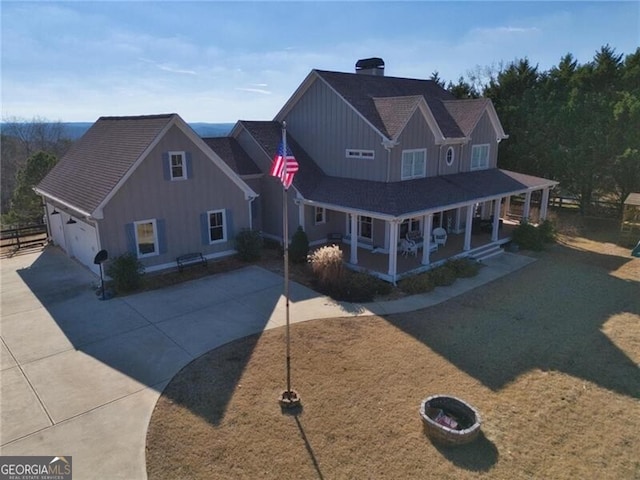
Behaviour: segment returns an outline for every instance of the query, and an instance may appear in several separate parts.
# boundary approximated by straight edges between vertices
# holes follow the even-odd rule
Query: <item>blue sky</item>
[[[600,46],[608,43],[620,53],[632,53],[640,44],[640,2],[481,2],[477,1],[421,2],[289,2],[147,1],[71,2],[13,2],[1,0],[2,119],[42,117],[50,120],[93,121],[103,115],[131,115],[176,112],[189,122],[234,122],[239,119],[271,119],[313,68],[351,72],[357,59],[378,56],[386,61],[386,75],[426,78],[436,69],[445,80],[454,80],[474,69],[525,57],[544,70],[554,65],[569,51],[582,63],[590,61]]]

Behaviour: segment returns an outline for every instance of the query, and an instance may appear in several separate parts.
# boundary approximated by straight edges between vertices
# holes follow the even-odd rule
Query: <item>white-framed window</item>
[[[134,230],[136,245],[136,250],[138,258],[154,256],[159,254],[159,249],[157,227],[155,218],[150,220],[146,220],[134,222]]]
[[[208,228],[209,236],[208,234],[209,243],[211,244],[223,242],[227,240],[227,231],[225,219],[225,209],[219,210],[207,211],[208,223]]]
[[[401,179],[403,180],[424,177],[426,176],[426,156],[427,152],[426,149],[414,149],[412,150],[403,150],[402,155],[402,166]]]
[[[170,173],[171,180],[183,180],[187,178],[186,173],[186,169],[185,152],[174,151],[169,153]]]
[[[476,170],[487,169],[489,166],[489,144],[482,144],[480,145],[473,145],[471,152],[471,163],[470,170]]]
[[[373,221],[372,223],[372,217],[366,216],[358,216],[358,236],[371,241],[373,237],[372,232]]]
[[[405,238],[407,233],[410,231],[417,231],[422,232],[421,223],[421,219],[417,218],[410,218],[412,219],[407,219],[403,221],[400,225],[400,238]]]
[[[315,207],[314,217],[315,219],[315,224],[322,224],[326,223],[326,209],[322,207]]]
[[[454,152],[454,148],[451,146],[449,146],[446,153],[446,162],[447,166],[451,166],[453,164],[454,160],[455,153]]]
[[[369,159],[371,160],[375,158],[375,153],[373,150],[353,149],[346,149],[346,159]]]

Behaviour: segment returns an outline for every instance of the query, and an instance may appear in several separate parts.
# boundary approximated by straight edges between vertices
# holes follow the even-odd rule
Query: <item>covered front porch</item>
[[[404,277],[434,268],[450,259],[460,257],[470,257],[492,245],[499,247],[511,240],[512,233],[518,224],[515,220],[503,219],[503,224],[499,231],[498,238],[493,242],[491,233],[480,231],[474,232],[471,236],[470,250],[464,250],[465,236],[464,232],[449,234],[445,246],[440,245],[437,250],[430,252],[428,266],[422,263],[423,250],[421,246],[415,254],[404,254],[400,251],[397,252],[396,265],[396,281]],[[389,256],[383,252],[360,247],[357,252],[358,264],[350,264],[351,254],[351,246],[348,239],[344,239],[340,242],[327,242],[338,244],[342,252],[345,263],[351,269],[368,272],[388,281],[393,281],[388,271],[389,267]]]

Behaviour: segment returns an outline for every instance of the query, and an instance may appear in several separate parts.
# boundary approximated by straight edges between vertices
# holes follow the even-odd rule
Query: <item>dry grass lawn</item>
[[[300,392],[304,409],[297,415],[283,415],[276,401],[284,385],[284,329],[274,330],[221,347],[195,360],[172,380],[158,402],[150,422],[147,439],[147,468],[150,479],[356,479],[481,478],[504,479],[640,479],[640,260],[629,257],[629,250],[606,242],[598,225],[591,231],[580,230],[564,236],[531,265],[511,275],[432,308],[393,316],[318,320],[292,326],[293,387]],[[462,397],[478,409],[483,418],[482,435],[475,443],[448,449],[434,444],[424,435],[418,412],[422,398],[439,392]]]

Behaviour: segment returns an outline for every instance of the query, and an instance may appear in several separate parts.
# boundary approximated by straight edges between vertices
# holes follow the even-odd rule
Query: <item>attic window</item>
[[[451,166],[453,164],[454,158],[454,151],[453,147],[450,146],[447,151],[446,156],[446,162],[447,166]]]
[[[185,152],[169,152],[171,179],[172,180],[181,180],[186,179]]]
[[[349,149],[348,149],[346,151],[346,159],[369,159],[371,160],[375,158],[375,152],[372,150]]]

